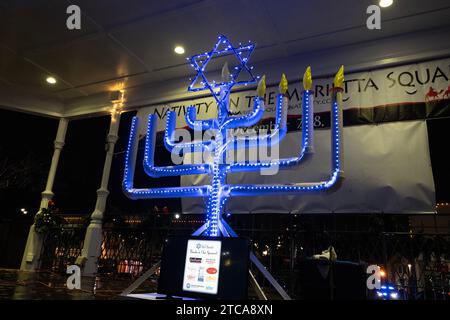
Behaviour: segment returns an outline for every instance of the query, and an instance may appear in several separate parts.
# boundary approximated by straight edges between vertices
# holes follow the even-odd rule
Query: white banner
[[[403,104],[423,102],[428,101],[432,102],[450,98],[450,58],[445,59],[378,70],[369,72],[357,73],[345,75],[344,100],[344,109],[365,108],[395,104]],[[186,127],[185,117],[186,107],[191,105],[196,107],[198,119],[216,118],[217,112],[214,98],[209,97],[200,99],[188,100],[168,105],[152,106],[139,109],[138,116],[145,119],[149,113],[155,113],[158,117],[158,131],[164,130],[167,111],[175,111],[177,115],[177,128]],[[313,75],[314,105],[314,113],[326,112],[330,110],[330,94],[333,78],[314,79],[314,72]],[[246,114],[252,109],[255,90],[247,90],[230,94],[231,110],[234,114]],[[301,115],[301,98],[302,86],[299,82],[289,85],[288,93],[290,97],[289,104],[289,116]],[[278,86],[268,87],[265,100],[266,108],[263,119],[274,117],[276,97],[278,92]],[[276,81],[277,74],[272,81]],[[145,135],[145,130],[140,132]],[[288,79],[292,81],[299,79]]]

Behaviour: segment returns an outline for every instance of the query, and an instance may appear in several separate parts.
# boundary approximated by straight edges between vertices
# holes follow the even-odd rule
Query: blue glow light
[[[185,118],[186,122],[191,129],[198,130],[208,130],[212,128],[214,124],[214,122],[212,119],[208,120],[196,120],[196,115],[197,111],[195,107],[191,106],[189,106],[186,111]]]
[[[137,132],[138,126],[138,117],[133,117],[127,150],[125,158],[123,189],[126,195],[133,200],[139,199],[160,198],[192,197],[205,197],[209,192],[209,186],[176,187],[168,188],[137,189],[133,185],[138,143],[138,136]]]
[[[264,112],[264,98],[255,96],[253,109],[249,114],[242,116],[230,116],[229,110],[230,102],[229,95],[234,85],[246,85],[254,83],[258,77],[254,77],[247,65],[248,60],[254,49],[254,44],[242,45],[234,48],[225,36],[220,36],[212,51],[190,57],[191,66],[197,71],[197,75],[189,86],[188,91],[209,90],[217,102],[218,114],[217,119],[197,120],[195,107],[188,107],[186,115],[186,121],[189,127],[195,130],[214,130],[215,140],[196,142],[176,142],[174,138],[176,125],[176,114],[168,111],[164,136],[164,144],[169,151],[178,152],[182,150],[190,152],[209,151],[212,155],[211,160],[207,163],[160,167],[154,165],[154,157],[156,140],[156,115],[149,115],[144,154],[144,171],[151,177],[177,176],[195,174],[208,174],[211,179],[210,185],[198,186],[143,189],[134,188],[133,183],[138,143],[138,133],[139,118],[133,117],[125,160],[123,188],[126,195],[132,199],[199,197],[206,199],[206,224],[194,234],[198,235],[203,232],[207,236],[216,237],[222,234],[227,236],[235,234],[222,218],[226,202],[232,196],[248,196],[286,194],[296,194],[306,192],[316,192],[332,188],[343,175],[342,156],[342,109],[340,108],[342,88],[335,88],[332,93],[331,122],[331,175],[326,181],[293,184],[259,185],[232,185],[226,184],[227,173],[239,171],[255,171],[276,165],[283,169],[299,164],[313,153],[313,113],[312,92],[306,89],[302,94],[302,137],[299,155],[295,157],[268,161],[236,162],[229,164],[224,161],[227,152],[240,147],[274,146],[284,138],[287,132],[288,95],[279,94],[277,98],[275,127],[270,134],[237,138],[228,133],[230,129],[253,126],[262,119]],[[210,83],[204,74],[205,67],[212,57],[234,54],[241,63],[230,75],[230,82]],[[236,80],[243,69],[251,75],[251,80],[245,82]],[[196,88],[192,87],[200,78],[202,86]]]
[[[217,42],[211,51],[203,53],[204,54],[195,55],[189,58],[190,64],[197,72],[197,74],[188,87],[188,91],[198,91],[209,90],[215,98],[218,105],[222,105],[223,97],[222,100],[214,89],[218,88],[223,89],[224,86],[228,87],[228,93],[234,85],[246,85],[256,83],[256,79],[247,63],[256,45],[250,43],[247,45],[239,45],[239,47],[233,47],[229,41],[224,35],[220,35]],[[235,67],[230,75],[231,81],[216,83],[214,80],[211,84],[204,73],[207,65],[213,58],[215,58],[228,55],[234,55],[240,63],[239,65]],[[242,70],[246,71],[250,78],[248,81],[237,81]],[[203,79],[200,82],[201,86],[197,87],[194,87],[199,79]],[[242,57],[243,53],[246,53],[246,57]]]
[[[145,144],[144,161],[144,169],[147,175],[151,177],[157,178],[167,176],[175,176],[195,174],[204,174],[209,172],[210,164],[188,165],[170,166],[162,167],[158,167],[154,165],[154,157],[156,141],[156,129],[157,127],[156,120],[157,122],[156,115],[152,114],[148,116],[148,124]],[[132,120],[134,121],[138,121],[137,118]]]
[[[377,297],[384,300],[395,300],[400,298],[399,296],[399,292],[397,291],[393,285],[387,284],[385,284],[380,286],[380,290],[376,291]]]

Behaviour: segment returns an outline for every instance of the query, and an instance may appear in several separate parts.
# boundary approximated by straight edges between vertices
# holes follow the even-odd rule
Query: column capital
[[[62,141],[55,140],[54,143],[54,148],[57,149],[62,149],[64,147],[65,143],[66,142]]]
[[[109,190],[102,188],[101,188],[96,191],[99,198],[102,197],[107,197],[109,194]]]
[[[45,190],[41,193],[43,201],[44,199],[47,200],[51,200],[53,198],[54,194],[51,190]]]
[[[91,219],[90,226],[93,225],[99,225],[101,226],[103,219],[104,213],[100,210],[96,209],[91,215]]]

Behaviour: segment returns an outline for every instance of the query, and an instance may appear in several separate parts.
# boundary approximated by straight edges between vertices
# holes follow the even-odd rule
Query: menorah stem
[[[219,128],[214,132],[216,133],[213,146],[213,153],[214,157],[211,166],[212,175],[211,186],[211,190],[208,197],[207,204],[207,220],[209,224],[205,233],[207,236],[216,237],[220,235],[219,226],[219,220],[221,219],[222,211],[226,198],[223,194],[222,187],[225,181],[225,170],[223,170],[223,165],[226,160],[225,158],[226,154],[224,151],[223,147],[226,142],[227,132],[226,128],[221,128],[222,125],[228,118],[230,96],[230,88],[227,86],[220,86],[220,99],[218,105],[218,120]]]
[[[225,173],[223,167],[223,152],[222,148],[224,141],[223,133],[217,129],[216,133],[214,151],[214,157],[211,169],[212,169],[211,191],[210,191],[207,202],[207,221],[209,221],[209,225],[205,235],[216,237],[220,235],[219,228],[219,221],[222,214],[222,210],[226,200],[226,197],[223,193],[223,185],[225,182]]]
[[[229,110],[230,89],[226,86],[222,86],[220,89],[220,94],[219,98],[220,100],[220,104],[218,104],[218,121],[220,124],[224,122],[227,119]]]
[[[210,196],[208,198],[209,216],[206,220],[210,223],[207,230],[207,235],[215,237],[218,236],[218,221],[221,214],[220,209],[220,204],[221,200],[220,193],[220,173],[218,169],[214,166],[213,170],[212,187]]]

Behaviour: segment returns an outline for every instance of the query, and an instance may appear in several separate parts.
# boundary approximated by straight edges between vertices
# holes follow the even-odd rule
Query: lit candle
[[[341,142],[339,145],[339,141],[343,141],[342,137],[343,133],[343,98],[344,70],[344,66],[341,66],[339,70],[335,76],[333,84],[332,107],[333,109],[337,104],[337,116],[341,121],[332,116],[331,119],[332,123],[332,127],[338,125],[339,127],[339,136],[333,137],[332,142],[332,148],[337,148],[339,152],[333,160],[332,166],[335,170],[339,163],[339,171],[341,175],[341,168],[343,168],[343,161],[342,157],[343,151],[343,146]]]
[[[258,97],[264,99],[266,91],[266,82],[265,80],[266,78],[264,74],[258,84],[256,92]]]
[[[279,85],[279,92],[282,96],[283,94],[282,101],[282,112],[281,119],[280,128],[282,128],[286,127],[287,118],[288,106],[288,97],[287,93],[288,87],[288,82],[286,77],[284,73],[283,72]]]
[[[306,148],[306,153],[313,153],[313,129],[314,123],[313,119],[314,115],[313,110],[313,91],[311,91],[312,87],[312,75],[311,68],[309,65],[304,74],[303,79],[303,87],[304,87],[302,103],[302,138],[304,139],[305,135],[308,134],[308,144]]]

